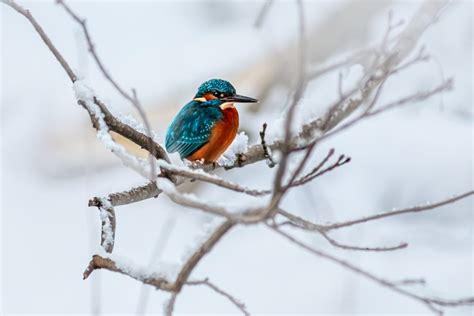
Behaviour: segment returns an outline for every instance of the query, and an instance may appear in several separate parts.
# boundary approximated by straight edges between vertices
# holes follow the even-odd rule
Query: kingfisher
[[[239,125],[239,115],[234,103],[255,103],[259,101],[253,98],[236,94],[236,90],[228,81],[220,79],[211,79],[200,85],[194,98],[179,111],[168,128],[166,136],[166,149],[169,153],[178,152],[181,158],[193,161],[202,161],[205,163],[215,163],[218,159],[232,143],[237,133]]]

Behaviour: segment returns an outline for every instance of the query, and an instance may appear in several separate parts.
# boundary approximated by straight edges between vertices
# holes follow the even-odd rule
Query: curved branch
[[[185,284],[188,285],[204,285],[208,287],[217,293],[225,297],[226,298],[238,308],[244,315],[249,316],[250,316],[250,313],[246,310],[246,306],[245,305],[230,294],[218,287],[214,284],[209,281],[209,279],[205,278],[207,279],[196,281],[189,281]]]
[[[100,255],[94,255],[83,275],[83,279],[87,279],[94,270],[100,269],[104,269],[115,272],[121,273],[146,284],[151,285],[158,289],[171,292],[179,292],[188,279],[193,270],[199,262],[235,224],[233,221],[226,221],[218,227],[204,243],[200,245],[196,251],[192,254],[182,267],[174,281],[170,281],[163,277],[154,277],[153,274],[147,275],[136,273],[129,267],[124,268],[110,257],[104,257]]]
[[[101,72],[117,91],[135,107],[144,123],[147,134],[148,147],[150,150],[149,154],[150,168],[150,180],[153,181],[156,177],[156,170],[154,160],[158,149],[153,144],[152,135],[153,135],[150,123],[142,106],[138,99],[135,89],[132,89],[132,95],[124,91],[120,86],[113,78],[107,70],[99,57],[92,42],[92,40],[86,24],[86,20],[81,18],[62,0],[57,0],[57,3],[62,6],[71,17],[81,26],[87,42],[89,50]]]
[[[126,124],[121,122],[111,114],[105,104],[96,97],[94,97],[94,103],[100,108],[104,115],[104,119],[110,130],[119,134],[130,140],[151,153],[154,153],[157,159],[162,159],[169,161],[166,151],[149,137],[137,131]],[[28,19],[35,29],[45,44],[54,55],[73,83],[77,81],[77,76],[73,71],[65,59],[49,38],[33,16],[30,11],[25,9],[12,0],[2,0],[0,1],[9,6]],[[98,122],[93,113],[88,110],[90,118],[95,129],[99,128]],[[78,103],[84,107],[87,111],[87,107],[84,100],[78,100]]]
[[[468,197],[474,194],[474,190],[471,190],[462,194],[454,196],[450,198],[437,202],[429,204],[416,206],[387,212],[365,217],[360,218],[353,220],[336,223],[328,225],[318,225],[319,228],[327,231],[337,229],[367,222],[381,219],[389,217],[396,216],[408,213],[413,213],[422,212],[438,208],[445,205],[451,204]]]
[[[448,307],[474,305],[474,297],[470,297],[461,299],[456,299],[452,300],[428,297],[427,297],[413,293],[401,287],[395,282],[388,281],[369,272],[359,267],[320,250],[307,245],[274,226],[266,224],[270,229],[288,240],[313,254],[335,263],[378,284],[402,295],[424,304],[432,311],[439,315],[442,315],[442,311],[438,308],[439,306]]]

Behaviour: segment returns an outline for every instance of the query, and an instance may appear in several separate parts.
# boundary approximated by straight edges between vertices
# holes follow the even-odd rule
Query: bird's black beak
[[[255,103],[259,102],[259,100],[249,97],[235,94],[235,95],[230,96],[220,99],[227,102],[246,103]]]

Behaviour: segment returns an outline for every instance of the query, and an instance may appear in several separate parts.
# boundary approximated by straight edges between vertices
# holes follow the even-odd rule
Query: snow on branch
[[[329,233],[333,230],[394,216],[431,210],[450,204],[474,195],[472,190],[439,202],[392,211],[332,224],[315,224],[282,209],[280,205],[287,193],[311,181],[348,163],[351,159],[342,154],[335,162],[329,163],[336,150],[331,149],[323,159],[308,171],[305,171],[312,155],[321,142],[365,119],[372,118],[379,114],[395,108],[422,101],[452,88],[452,80],[446,80],[431,90],[414,93],[378,107],[378,101],[386,82],[395,74],[428,59],[422,49],[412,60],[407,60],[426,29],[435,22],[446,5],[446,1],[436,2],[426,1],[408,23],[393,23],[391,13],[388,20],[387,29],[380,43],[375,46],[357,51],[346,59],[312,71],[308,70],[303,2],[299,0],[296,4],[298,16],[297,74],[294,87],[287,110],[276,129],[284,133],[277,137],[270,135],[265,122],[258,143],[248,147],[248,137],[243,133],[239,134],[234,143],[219,161],[218,165],[195,164],[190,167],[171,163],[167,153],[156,139],[134,89],[130,93],[123,89],[107,70],[97,53],[84,19],[80,18],[63,0],[57,0],[73,20],[81,26],[90,52],[101,72],[116,90],[137,109],[143,121],[144,126],[121,115],[113,115],[92,89],[79,80],[71,68],[30,12],[11,0],[0,0],[28,19],[71,80],[77,101],[88,113],[99,140],[128,166],[151,181],[145,184],[101,197],[93,197],[88,205],[98,207],[101,221],[101,247],[92,258],[83,275],[85,280],[94,270],[103,269],[123,274],[143,283],[172,294],[166,309],[167,314],[172,314],[177,297],[184,286],[203,285],[224,296],[245,314],[249,314],[244,304],[206,279],[199,281],[190,280],[191,275],[197,265],[234,226],[265,224],[269,229],[296,245],[317,256],[321,257],[393,291],[398,294],[423,303],[433,312],[440,314],[442,307],[448,307],[474,304],[474,298],[448,300],[423,296],[402,287],[411,282],[386,280],[360,267],[305,244],[283,230],[285,226],[318,233],[334,247],[349,250],[378,252],[399,250],[408,247],[406,242],[384,247],[368,247],[356,245],[346,245],[332,238]],[[206,229],[198,240],[183,257],[182,263],[159,262],[154,268],[144,267],[112,253],[115,241],[115,207],[157,197],[163,192],[177,205],[194,208],[214,215],[217,219],[211,229]],[[355,63],[363,64],[364,74],[355,86],[344,92],[341,75],[338,83],[339,99],[328,105],[326,111],[322,116],[310,119],[304,124],[297,124],[295,118],[299,104],[310,81],[317,77]],[[272,190],[256,190],[209,173],[216,168],[230,169],[244,166],[266,160],[270,167],[276,166]],[[256,204],[232,206],[228,203],[208,201],[192,194],[179,192],[176,186],[195,180],[212,184],[237,193],[244,193],[260,200]],[[131,155],[111,137],[110,131],[118,133],[148,151],[150,155],[150,163]],[[256,24],[260,25],[272,2],[267,0]],[[294,169],[289,166],[294,155],[303,152]],[[406,25],[398,35],[392,36],[393,30]],[[271,155],[280,152],[278,161]],[[155,169],[155,164],[160,170],[160,175]],[[277,223],[283,217],[285,221]]]
[[[156,156],[156,149],[153,145],[153,134],[150,123],[142,106],[139,100],[135,89],[131,89],[132,94],[127,93],[113,78],[107,70],[97,53],[94,45],[92,42],[91,36],[87,27],[85,20],[80,18],[63,0],[57,0],[58,4],[64,7],[66,11],[81,27],[87,42],[89,51],[93,57],[100,70],[105,77],[119,93],[135,107],[139,114],[145,126],[147,137],[148,137],[149,157],[150,168],[149,175],[150,180],[153,182],[157,174],[156,170],[154,157]]]
[[[92,89],[87,86],[82,80],[76,80],[73,85],[73,89],[77,100],[83,104],[84,104],[88,111],[95,119],[97,123],[97,137],[104,145],[108,149],[118,157],[123,162],[125,166],[129,167],[147,179],[150,175],[150,172],[143,160],[134,156],[127,152],[125,148],[113,140],[112,136],[109,133],[109,127],[105,120],[105,115],[98,105],[94,102],[95,94]]]
[[[138,267],[134,264],[129,262],[125,259],[106,253],[102,253],[94,255],[83,275],[83,279],[87,279],[94,270],[100,269],[104,269],[123,274],[144,283],[165,291],[179,293],[184,284],[188,281],[189,276],[199,262],[219,241],[235,224],[231,221],[224,221],[218,228],[214,230],[210,236],[201,244],[197,248],[182,265],[177,269],[175,265],[171,265],[172,269],[165,270],[173,272],[164,274],[162,270],[156,271],[151,271],[144,267]]]

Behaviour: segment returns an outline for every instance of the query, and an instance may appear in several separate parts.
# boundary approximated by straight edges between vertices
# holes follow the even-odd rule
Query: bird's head
[[[253,98],[236,94],[236,91],[232,84],[227,81],[220,79],[212,79],[205,82],[199,87],[197,92],[194,98],[195,101],[206,102],[212,100],[218,100],[220,105],[221,109],[225,109],[227,107],[232,107],[234,103],[255,103],[259,101]]]

